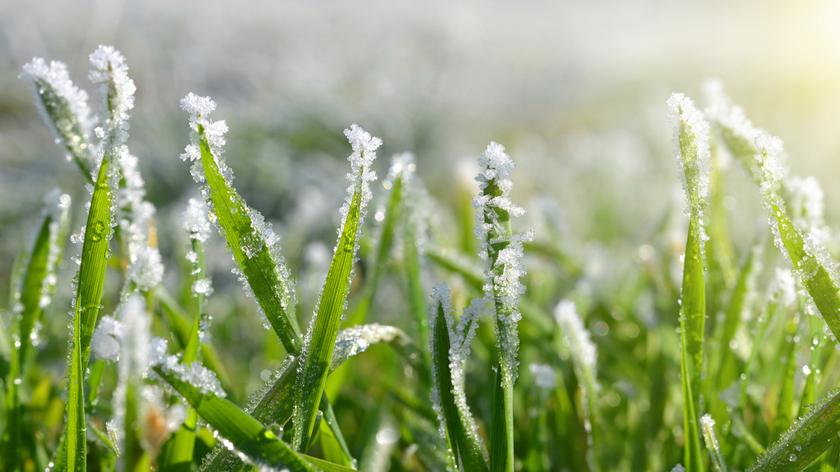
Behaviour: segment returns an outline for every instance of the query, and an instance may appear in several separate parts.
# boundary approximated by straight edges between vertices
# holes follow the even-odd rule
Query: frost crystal
[[[371,200],[370,182],[377,180],[376,174],[371,168],[376,156],[376,151],[382,144],[382,139],[373,136],[356,124],[352,124],[349,128],[343,131],[353,151],[348,158],[351,166],[351,172],[347,174],[347,178],[350,183],[347,190],[347,197],[340,210],[341,220],[345,221],[354,194],[358,187],[361,192],[361,200],[362,216],[366,210],[366,205]]]
[[[474,199],[477,221],[476,230],[481,246],[480,256],[485,260],[486,267],[484,292],[488,298],[494,300],[496,309],[497,341],[502,369],[503,382],[511,384],[516,381],[518,366],[518,322],[521,317],[518,307],[518,300],[524,289],[520,281],[525,272],[521,265],[523,254],[522,244],[531,239],[531,234],[513,235],[510,229],[510,218],[524,214],[524,210],[514,204],[510,198],[512,183],[510,177],[515,165],[501,144],[491,142],[479,159],[479,172],[476,178],[481,193]]]
[[[589,332],[585,328],[578,314],[574,302],[567,300],[562,300],[557,306],[555,310],[555,319],[560,326],[561,330],[570,350],[572,357],[580,363],[581,367],[594,372],[596,368],[597,360],[597,351],[595,345],[591,340]]]
[[[700,425],[705,445],[710,452],[713,458],[713,462],[718,464],[722,462],[722,458],[720,456],[720,447],[714,430],[715,422],[709,414],[704,414],[700,419]]]
[[[207,216],[208,212],[207,208],[203,201],[192,198],[189,199],[187,208],[184,214],[184,219],[183,224],[188,233],[190,238],[204,243],[209,238],[211,229],[209,220]]]
[[[797,294],[796,291],[796,285],[793,274],[789,269],[776,268],[774,274],[773,278],[770,283],[768,291],[773,300],[782,306],[787,307],[791,307],[795,303]]]
[[[454,320],[450,291],[449,287],[442,283],[432,288],[432,302],[429,306],[430,332],[435,333],[438,316],[438,310],[442,310],[450,342],[449,353],[449,366],[451,375],[452,391],[456,408],[470,429],[466,433],[471,435],[476,443],[481,443],[476,424],[468,405],[465,390],[465,364],[469,357],[471,344],[474,337],[478,323],[478,318],[487,301],[483,298],[474,299],[458,321]],[[441,381],[435,380],[432,395],[433,403],[438,419],[440,432],[445,441],[445,421],[440,403],[440,393],[437,388]],[[433,363],[432,375],[436,380],[440,375]],[[434,349],[435,340],[432,336],[430,349]],[[482,450],[486,460],[486,451]]]
[[[155,248],[148,246],[143,246],[133,253],[133,257],[129,260],[128,277],[140,291],[147,291],[159,285],[163,276],[164,269],[159,251]]]
[[[120,346],[123,331],[121,323],[116,319],[110,316],[104,316],[99,320],[93,335],[91,343],[92,351],[97,358],[113,361],[119,360]]]
[[[134,106],[134,95],[136,88],[134,81],[128,76],[128,67],[122,54],[113,47],[100,45],[90,56],[90,61],[92,68],[89,75],[91,82],[101,85],[102,93],[109,115],[105,123],[108,130],[108,146],[112,147],[124,143],[127,137],[129,113]]]
[[[195,281],[192,286],[192,290],[197,294],[207,297],[211,295],[213,291],[212,283],[208,278],[203,278]]]
[[[157,338],[152,342],[151,354],[151,364],[189,384],[197,389],[204,394],[211,394],[221,398],[226,396],[216,375],[199,362],[194,362],[188,365],[182,364],[178,355],[167,355],[167,344],[165,340]]]
[[[333,370],[346,360],[365,351],[372,345],[384,342],[398,342],[405,345],[409,340],[403,331],[395,327],[386,325],[376,324],[367,324],[365,325],[357,326],[343,330],[337,336],[334,354],[333,355],[332,366]]]
[[[683,94],[676,93],[671,96],[667,102],[674,120],[675,140],[678,149],[677,158],[683,170],[683,181],[685,189],[692,212],[697,215],[702,215],[704,203],[708,196],[709,188],[709,178],[711,166],[709,138],[709,126],[703,115],[695,106],[692,100]]]
[[[48,125],[70,154],[68,158],[75,159],[89,173],[93,167],[92,155],[89,143],[89,136],[91,128],[90,113],[87,94],[72,83],[65,64],[57,61],[46,62],[43,58],[37,57],[23,67],[23,73],[21,77],[32,82],[39,107]]]
[[[550,365],[544,364],[530,364],[529,369],[533,377],[537,387],[548,390],[554,389],[556,386],[556,374],[554,370]]]

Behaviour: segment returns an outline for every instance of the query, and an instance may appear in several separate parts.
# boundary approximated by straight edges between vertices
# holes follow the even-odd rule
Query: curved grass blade
[[[708,124],[690,99],[681,94],[673,94],[668,102],[674,116],[679,159],[683,172],[683,178],[689,206],[689,225],[684,260],[682,290],[679,319],[681,344],[681,369],[683,390],[685,443],[684,448],[684,464],[688,472],[704,471],[701,451],[698,409],[700,404],[701,381],[703,374],[703,349],[706,312],[705,295],[705,275],[703,247],[706,238],[703,227],[703,212],[708,194],[709,149],[708,138]]]
[[[208,122],[207,117],[215,108],[215,103],[208,97],[199,97],[191,93],[181,100],[181,107],[189,113],[194,143],[187,146],[181,159],[195,162],[191,172],[197,183],[205,184],[203,193],[208,204],[215,216],[215,222],[220,230],[243,277],[268,321],[289,353],[298,354],[302,347],[300,330],[294,312],[294,289],[277,247],[277,237],[259,213],[249,207],[231,184],[231,173],[221,156],[224,137],[227,127],[224,121]]]
[[[6,424],[4,438],[5,457],[10,461],[4,465],[10,470],[16,470],[20,465],[17,461],[22,458],[21,444],[22,434],[20,421],[23,414],[21,407],[18,389],[25,371],[25,364],[29,349],[39,334],[35,331],[44,309],[49,306],[56,283],[56,272],[67,237],[69,221],[70,196],[65,194],[59,196],[57,191],[51,193],[47,198],[47,207],[33,245],[22,281],[19,298],[20,311],[15,314],[13,330],[14,336],[14,347],[11,351],[6,396]]]
[[[795,421],[792,427],[785,432],[780,439],[769,448],[748,470],[753,471],[779,471],[802,470],[831,446],[837,444],[840,419],[840,392],[834,391],[813,406],[809,412]]]
[[[206,422],[217,431],[224,441],[229,441],[229,446],[242,453],[255,462],[272,467],[285,467],[293,471],[311,471],[319,470],[282,441],[270,430],[257,420],[240,409],[233,403],[208,391],[203,391],[159,364],[153,369],[157,373],[182,395]]]
[[[444,284],[433,289],[433,301],[430,324],[432,336],[430,345],[432,360],[433,402],[445,435],[444,439],[448,444],[458,468],[462,471],[476,471],[489,470],[483,444],[477,433],[477,427],[467,404],[464,389],[464,363],[468,357],[470,341],[475,332],[474,322],[466,331],[455,326],[448,289]],[[468,315],[461,317],[464,322]]]
[[[294,408],[295,382],[300,359],[291,356],[286,359],[263,391],[255,397],[257,399],[245,410],[260,422],[285,425],[292,416]],[[375,324],[358,326],[341,331],[337,337],[336,346],[331,369],[337,369],[341,363],[378,343],[387,343],[403,354],[406,361],[416,357],[416,350],[409,343],[407,335],[395,327]],[[236,457],[228,451],[220,449],[202,465],[202,470],[220,470],[238,463]],[[324,420],[330,425],[338,441],[343,442],[343,436],[336,434],[337,429],[331,418],[329,403],[322,397],[321,408],[324,413]]]
[[[790,193],[787,171],[783,161],[784,151],[781,140],[753,126],[745,116],[742,109],[731,104],[717,85],[709,90],[714,101],[709,114],[717,124],[723,143],[750,174],[761,191],[762,199],[771,219],[771,227],[776,245],[788,259],[835,338],[840,339],[840,285],[835,279],[831,269],[830,257],[817,234],[819,228],[798,228],[787,208],[785,194]]]
[[[318,404],[323,394],[343,313],[347,302],[351,279],[351,273],[355,260],[362,223],[370,196],[369,182],[376,177],[370,166],[376,156],[376,150],[383,143],[356,125],[344,131],[354,151],[349,158],[353,171],[348,176],[351,182],[349,199],[342,208],[343,221],[342,226],[311,328],[307,334],[307,341],[297,382],[294,445],[299,449],[304,448],[312,434],[315,423]]]
[[[87,94],[74,85],[70,78],[65,64],[58,61],[47,62],[41,58],[35,58],[23,67],[23,77],[32,81],[38,104],[48,125],[67,152],[69,157],[78,167],[87,181],[92,184],[94,180],[93,171],[96,165],[89,139],[91,125]]]

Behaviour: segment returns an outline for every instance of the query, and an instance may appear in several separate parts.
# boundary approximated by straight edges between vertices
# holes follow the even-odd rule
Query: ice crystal
[[[226,396],[216,375],[210,370],[205,367],[199,362],[195,362],[185,365],[181,362],[179,356],[171,355],[167,355],[167,344],[165,340],[159,339],[155,339],[152,343],[151,354],[151,364],[187,383],[203,394],[210,394],[222,398]]]
[[[134,108],[134,95],[136,88],[134,81],[128,76],[128,67],[122,54],[113,47],[100,45],[90,56],[91,69],[89,77],[93,83],[101,85],[103,99],[109,112],[105,124],[108,131],[106,146],[113,147],[124,143],[127,138],[129,112]]]
[[[578,314],[574,302],[567,300],[563,300],[557,306],[555,310],[555,318],[567,343],[571,354],[576,361],[580,363],[581,367],[595,371],[597,364],[597,349],[590,337],[590,333],[585,328]]]
[[[673,116],[674,124],[675,143],[678,150],[677,157],[681,167],[684,187],[692,213],[701,216],[709,190],[709,181],[711,166],[709,136],[709,125],[702,113],[695,106],[692,100],[683,94],[676,93],[671,96],[667,102]]]
[[[550,365],[544,364],[530,364],[529,369],[537,387],[548,390],[554,389],[556,386],[556,374],[554,370]]]
[[[104,316],[99,320],[93,335],[91,343],[92,351],[97,358],[111,361],[115,361],[119,359],[120,347],[120,343],[123,333],[123,329],[120,321],[110,316]]]
[[[189,199],[187,208],[184,214],[183,224],[188,233],[190,238],[204,243],[209,238],[211,229],[208,217],[208,210],[205,204],[202,200],[192,198]]]

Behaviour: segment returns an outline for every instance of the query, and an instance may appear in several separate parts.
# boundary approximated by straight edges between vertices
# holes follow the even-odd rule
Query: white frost
[[[189,237],[200,242],[205,242],[209,238],[211,229],[210,223],[208,217],[208,209],[202,200],[191,198],[188,202],[187,208],[184,214],[184,222],[183,220],[184,229],[189,233]]]

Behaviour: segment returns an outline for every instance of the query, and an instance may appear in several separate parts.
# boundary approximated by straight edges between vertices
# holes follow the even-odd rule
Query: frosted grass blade
[[[265,423],[286,424],[292,416],[294,410],[295,384],[300,358],[288,357],[274,374],[269,382],[246,410],[250,414],[259,421]],[[337,337],[336,348],[332,363],[333,370],[339,367],[341,363],[379,343],[387,343],[401,353],[409,364],[416,355],[416,350],[411,347],[407,334],[394,327],[384,325],[368,324],[342,330]],[[217,452],[203,465],[202,470],[217,470],[221,467],[236,463],[236,459],[230,452],[222,450]],[[321,408],[324,413],[324,419],[331,427],[339,442],[343,442],[343,438],[339,435],[329,412],[330,408],[325,396],[322,396]]]
[[[282,441],[270,430],[257,420],[240,409],[233,403],[210,392],[203,391],[165,368],[158,365],[154,370],[183,396],[205,421],[216,430],[223,441],[228,441],[229,447],[239,451],[255,462],[272,467],[287,468],[292,471],[311,471],[319,470]]]
[[[268,321],[289,353],[298,354],[302,348],[300,331],[295,314],[294,288],[277,247],[278,238],[257,212],[249,207],[231,184],[231,172],[221,156],[227,126],[224,121],[209,122],[208,116],[215,108],[215,103],[209,98],[188,94],[181,102],[182,108],[189,113],[193,140],[182,155],[182,159],[193,162],[192,174],[197,183],[205,185],[202,192],[215,217],[215,222],[225,239],[245,282],[252,292]]]
[[[20,422],[23,414],[21,408],[18,388],[25,371],[28,351],[39,335],[36,329],[44,309],[50,305],[57,281],[56,273],[67,237],[69,222],[70,197],[66,194],[59,195],[57,190],[48,195],[42,222],[36,235],[21,284],[18,303],[19,311],[14,314],[12,330],[14,334],[14,346],[10,353],[10,361],[6,397],[6,425],[4,437],[5,456],[9,461],[4,465],[13,470],[20,466],[16,461],[21,458],[23,453],[20,449],[22,434]]]
[[[742,109],[731,104],[718,86],[712,85],[709,92],[712,98],[712,105],[707,113],[711,116],[719,130],[723,143],[749,173],[761,191],[762,199],[771,221],[771,227],[776,245],[787,257],[835,338],[840,339],[840,286],[834,277],[831,259],[824,246],[820,228],[808,225],[797,225],[792,217],[786,201],[786,194],[790,194],[788,172],[784,162],[784,151],[782,141],[753,126],[745,116]]]
[[[112,231],[111,220],[111,193],[109,169],[110,161],[106,158],[101,163],[94,189],[86,224],[75,298],[72,330],[73,336],[69,370],[66,431],[66,463],[68,467],[75,470],[84,469],[86,462],[86,445],[84,400],[84,374],[90,354],[90,344],[97,318],[101,305],[108,254],[108,246]]]
[[[840,418],[840,394],[835,390],[812,407],[807,414],[796,420],[791,428],[786,431],[778,441],[768,448],[767,452],[756,461],[748,470],[753,471],[779,471],[802,470],[831,446],[837,444]]]
[[[376,150],[383,143],[380,139],[372,136],[355,124],[344,132],[354,151],[349,158],[353,170],[348,176],[351,184],[348,190],[348,198],[341,210],[343,222],[312,325],[307,335],[307,341],[297,382],[295,425],[295,445],[299,450],[305,447],[312,433],[316,419],[317,407],[324,390],[342,317],[347,303],[353,267],[358,247],[358,240],[370,195],[369,182],[376,178],[371,165],[376,156]]]
[[[524,242],[531,239],[530,235],[515,235],[511,228],[511,217],[520,216],[525,212],[510,200],[511,183],[510,176],[514,167],[513,161],[500,144],[491,142],[479,159],[479,173],[476,179],[479,185],[480,194],[474,200],[477,222],[476,226],[481,248],[480,255],[485,263],[485,273],[483,285],[486,297],[492,301],[495,315],[497,374],[499,396],[493,411],[490,466],[491,470],[512,472],[514,468],[514,424],[513,388],[518,376],[518,356],[519,342],[518,325],[521,315],[519,308],[519,298],[525,290],[519,279],[525,274],[521,264]]]
[[[708,124],[690,99],[681,94],[675,94],[667,101],[675,120],[675,134],[689,210],[689,223],[684,260],[682,289],[679,319],[681,346],[681,370],[682,376],[685,444],[684,449],[684,466],[688,472],[704,471],[704,466],[701,453],[699,421],[700,390],[703,373],[703,348],[706,311],[705,294],[705,267],[703,249],[706,238],[703,225],[703,213],[708,195],[709,137]]]
[[[701,417],[700,421],[702,429],[702,433],[705,445],[711,459],[712,466],[715,472],[726,472],[727,468],[721,453],[720,446],[715,431],[715,423],[711,416],[707,414]]]
[[[445,285],[434,288],[430,327],[432,336],[431,341],[433,399],[441,428],[445,435],[444,439],[448,444],[458,468],[462,471],[476,471],[489,470],[483,446],[477,432],[477,427],[467,404],[463,388],[463,364],[466,360],[465,356],[468,352],[470,334],[461,331],[459,336],[453,339],[451,335],[456,329],[447,287]]]

